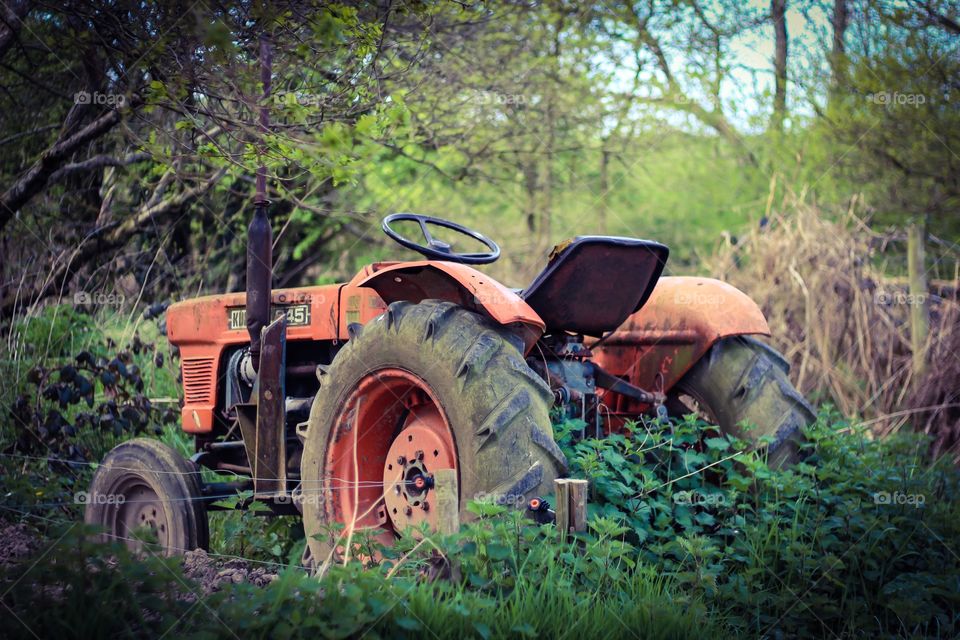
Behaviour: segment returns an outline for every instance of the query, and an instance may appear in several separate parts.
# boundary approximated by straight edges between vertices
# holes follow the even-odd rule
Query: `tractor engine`
[[[577,336],[562,335],[541,340],[540,347],[549,351],[541,357],[528,357],[527,364],[547,382],[553,392],[555,407],[560,407],[562,418],[583,420],[584,424],[582,435],[599,435],[601,430],[600,409],[601,404],[594,373],[594,366],[589,360],[591,352]],[[539,355],[535,349],[534,354]]]

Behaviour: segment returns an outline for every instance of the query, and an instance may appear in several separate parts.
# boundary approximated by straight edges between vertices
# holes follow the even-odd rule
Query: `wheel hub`
[[[125,539],[128,544],[136,548],[141,547],[137,530],[150,529],[157,538],[160,545],[166,545],[168,536],[166,515],[164,511],[162,502],[156,492],[146,485],[135,483],[123,492],[125,500],[118,508],[112,532],[114,536]]]
[[[457,458],[453,435],[442,408],[432,390],[419,376],[400,368],[383,368],[370,372],[360,379],[341,407],[332,427],[326,451],[324,483],[330,488],[319,491],[324,501],[304,501],[304,519],[315,517],[310,511],[315,505],[325,510],[325,518],[343,523],[353,529],[382,529],[382,534],[374,534],[386,544],[405,528],[426,522],[434,528],[439,520],[431,509],[432,475],[437,469],[457,469]]]
[[[389,450],[383,472],[384,501],[388,518],[392,521],[395,530],[399,532],[408,527],[418,527],[425,521],[431,529],[437,526],[437,515],[431,504],[433,493],[433,472],[438,469],[456,468],[456,455],[439,412],[430,407],[418,411],[394,440]]]

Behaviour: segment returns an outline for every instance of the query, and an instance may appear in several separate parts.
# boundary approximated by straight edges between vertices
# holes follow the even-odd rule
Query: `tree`
[[[774,27],[775,39],[774,73],[775,79],[775,89],[772,126],[777,131],[782,131],[784,118],[786,117],[787,75],[788,37],[786,19],[787,4],[786,0],[771,0],[771,19]]]
[[[728,76],[728,66],[723,54],[731,39],[745,30],[756,29],[764,20],[763,14],[736,2],[708,5],[697,0],[686,0],[678,4],[653,0],[641,3],[631,3],[608,11],[604,4],[596,9],[596,23],[611,44],[606,50],[610,63],[622,68],[628,68],[647,90],[633,96],[633,100],[664,112],[677,111],[691,116],[737,148],[745,163],[755,166],[758,162],[754,150],[725,112],[722,96],[722,88]],[[630,56],[623,56],[621,44],[629,47]],[[673,63],[678,60],[684,61],[680,66]]]
[[[348,219],[338,219],[326,205],[335,185],[350,180],[369,152],[369,145],[403,127],[405,109],[401,102],[389,102],[380,91],[387,75],[399,76],[422,55],[423,16],[392,4],[313,7],[298,3],[264,6],[254,3],[224,7],[179,3],[119,3],[99,7],[70,2],[40,11],[24,13],[20,23],[8,18],[0,42],[19,41],[7,49],[0,106],[7,116],[0,125],[0,142],[16,145],[16,153],[5,153],[1,171],[0,222],[7,256],[0,293],[0,315],[7,316],[37,301],[68,292],[75,276],[97,262],[97,274],[104,283],[113,271],[134,271],[143,285],[185,287],[179,280],[184,271],[209,286],[236,286],[236,257],[244,207],[252,188],[250,179],[265,147],[282,246],[277,267],[301,271],[309,255],[303,241],[321,245],[342,230],[360,233]],[[275,126],[265,141],[254,123],[258,99],[257,38],[266,31],[273,36],[276,51],[275,70],[279,98],[270,105]],[[37,270],[18,274],[15,264],[37,264]],[[53,223],[66,213],[72,224]]]

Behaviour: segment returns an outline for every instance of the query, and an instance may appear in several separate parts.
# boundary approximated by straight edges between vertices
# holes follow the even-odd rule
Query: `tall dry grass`
[[[960,307],[957,300],[957,252],[948,254],[954,272],[946,282],[940,281],[923,301],[909,296],[906,279],[887,276],[885,261],[903,257],[903,246],[896,234],[882,234],[870,229],[859,215],[856,199],[843,214],[828,216],[800,195],[789,195],[778,211],[772,211],[744,237],[726,243],[706,263],[712,274],[742,289],[760,304],[770,324],[773,344],[791,361],[793,382],[814,400],[834,402],[845,414],[865,416],[875,435],[888,434],[909,424],[934,436],[934,454],[947,453],[960,461]],[[929,307],[930,331],[926,346],[926,371],[918,374],[913,371],[910,332],[910,305],[925,302]],[[942,255],[939,261],[929,260],[927,266],[943,267]]]

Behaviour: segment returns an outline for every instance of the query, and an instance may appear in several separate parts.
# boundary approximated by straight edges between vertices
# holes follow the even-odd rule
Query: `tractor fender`
[[[545,323],[540,317],[518,294],[487,275],[467,265],[443,261],[416,261],[389,264],[351,284],[374,289],[387,305],[400,299],[416,303],[426,299],[437,299],[449,301],[487,316],[520,336],[524,343],[524,353],[530,350],[545,330]]]
[[[609,372],[624,377],[641,388],[664,392],[669,391],[718,340],[735,335],[770,335],[769,326],[759,306],[746,294],[729,284],[715,279],[696,277],[663,277],[658,282],[648,301],[607,338],[593,347],[594,361]]]

